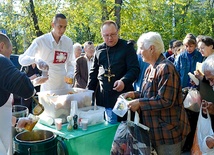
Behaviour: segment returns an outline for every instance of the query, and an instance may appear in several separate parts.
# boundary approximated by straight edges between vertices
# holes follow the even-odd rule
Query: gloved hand
[[[40,70],[44,70],[48,71],[49,69],[49,67],[47,63],[41,59],[37,58],[35,58],[35,62],[37,66],[38,69]]]
[[[34,86],[35,87],[40,85],[44,83],[48,80],[48,76],[44,77],[45,76],[40,76],[31,81]]]
[[[74,84],[74,76],[72,75],[68,75],[64,77],[64,81],[68,84]]]
[[[20,118],[19,118],[18,122],[16,126],[16,127],[21,128],[23,128],[27,125],[25,124],[31,124],[32,123],[32,119],[27,117],[22,117]]]

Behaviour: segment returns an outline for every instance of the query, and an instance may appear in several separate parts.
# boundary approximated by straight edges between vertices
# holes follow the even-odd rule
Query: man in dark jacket
[[[117,25],[114,21],[108,20],[103,23],[101,27],[101,32],[104,42],[103,44],[98,45],[95,51],[95,55],[92,67],[90,72],[88,88],[95,91],[96,97],[96,104],[108,108],[113,108],[116,102],[119,95],[123,93],[128,91],[133,90],[133,82],[138,78],[140,69],[137,57],[136,52],[132,44],[128,44],[126,40],[119,39],[119,30]]]

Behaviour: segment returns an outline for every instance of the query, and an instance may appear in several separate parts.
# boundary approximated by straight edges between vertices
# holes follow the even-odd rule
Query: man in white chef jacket
[[[44,62],[44,66],[48,66],[49,69],[48,74],[48,79],[45,83],[41,85],[40,91],[45,91],[54,90],[65,89],[69,88],[69,85],[65,82],[64,77],[73,77],[74,74],[75,58],[73,50],[73,44],[72,40],[68,37],[64,35],[67,25],[67,21],[66,17],[62,14],[56,14],[52,22],[52,31],[49,33],[43,35],[35,39],[29,47],[23,54],[19,56],[19,63],[24,66],[27,66],[31,64],[40,62]]]
[[[26,75],[25,73],[21,73],[12,63],[9,58],[12,52],[12,45],[10,39],[5,35],[1,33],[0,34],[0,155],[12,155],[12,126],[17,125],[17,127],[23,128],[26,124],[27,123],[31,123],[32,121],[28,118],[20,118],[19,120],[12,116],[12,110],[13,94],[15,94],[24,98],[29,98],[34,95],[35,92],[34,87],[30,80]]]

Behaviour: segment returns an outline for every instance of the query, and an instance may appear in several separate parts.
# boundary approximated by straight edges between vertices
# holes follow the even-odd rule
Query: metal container
[[[26,106],[18,105],[13,105],[12,110],[13,117],[14,116],[17,118],[24,117],[28,116],[29,112],[29,110]]]
[[[16,117],[16,118],[27,117],[29,113],[29,109],[25,106],[19,105],[13,105],[12,110],[12,115]],[[14,127],[12,127],[12,136],[13,138],[19,133],[23,131],[23,129],[18,129],[17,127],[17,129]]]
[[[14,139],[14,147],[15,155],[57,155],[57,139],[53,132],[45,130],[34,130],[30,132],[23,132],[16,135]]]

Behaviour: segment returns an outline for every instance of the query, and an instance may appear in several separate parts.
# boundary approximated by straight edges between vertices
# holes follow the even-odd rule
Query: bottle
[[[73,127],[74,129],[78,129],[78,123],[77,125],[78,121],[77,123],[78,119],[78,117],[79,116],[75,115],[73,117],[74,124]]]
[[[73,118],[75,116],[73,115],[77,115],[78,118],[78,107],[77,102],[78,101],[74,100],[72,101],[71,102],[70,116]],[[72,124],[74,124],[74,119],[73,119],[72,120]],[[78,122],[77,121],[77,123],[78,123]]]
[[[68,125],[67,126],[67,131],[71,131],[72,129],[72,116],[67,116]]]

